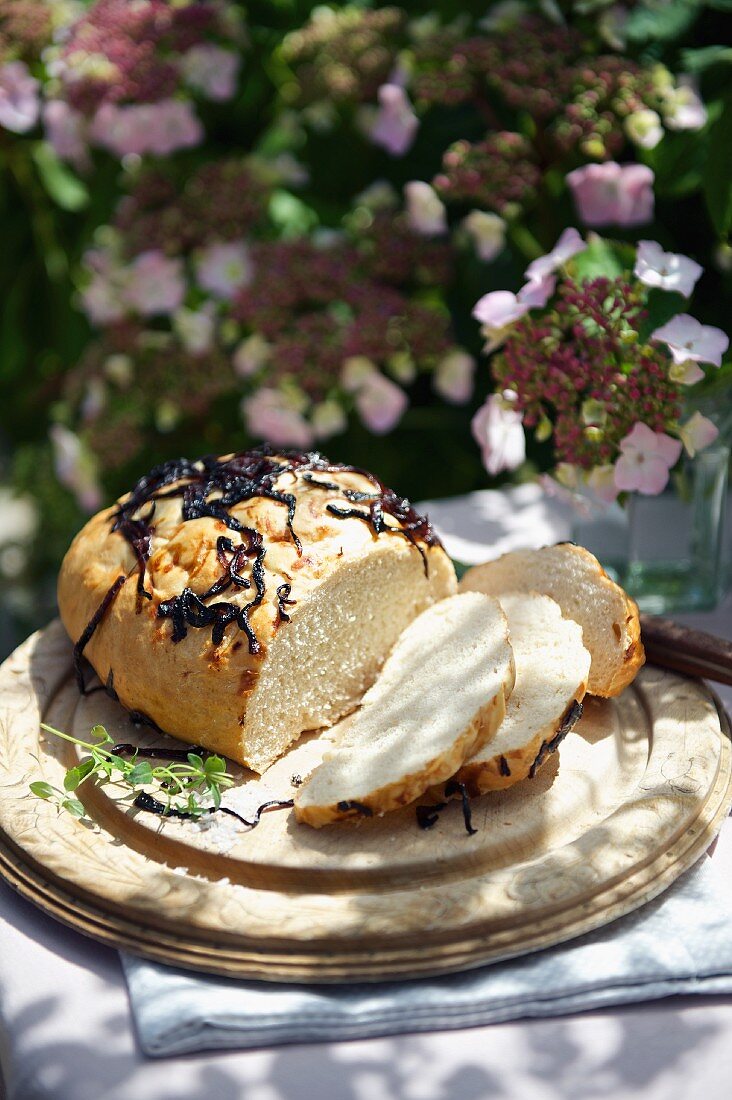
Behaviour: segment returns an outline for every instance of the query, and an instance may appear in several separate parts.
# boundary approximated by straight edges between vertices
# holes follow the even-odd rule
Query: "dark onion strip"
[[[278,587],[276,591],[278,606],[278,612],[279,620],[283,622],[290,622],[290,617],[285,610],[285,606],[293,606],[298,602],[289,598],[291,591],[291,583],[284,583]]]
[[[101,622],[104,616],[124,584],[127,578],[126,574],[120,574],[108,590],[73,648],[73,664],[79,691],[84,696],[87,692],[83,672],[82,663],[83,651]]]
[[[437,822],[439,818],[439,814],[447,805],[445,801],[427,805],[418,805],[416,808],[416,816],[419,827],[424,830],[432,828]]]
[[[133,756],[152,759],[165,759],[173,761],[187,762],[189,753],[208,756],[215,755],[202,746],[196,745],[186,749],[172,749],[161,746],[142,747],[127,743],[117,743],[109,751],[115,755],[124,756]]]
[[[553,738],[543,742],[532,764],[528,774],[529,778],[534,778],[547,757],[557,750],[563,740],[581,718],[583,711],[583,704],[575,699],[568,709],[560,725]]]
[[[171,807],[144,791],[136,796],[133,802],[134,807],[160,816],[181,819],[189,819],[201,817],[202,814]],[[230,808],[221,806],[206,808],[203,812],[204,816],[219,812],[235,818],[250,829],[255,828],[260,822],[262,813],[275,808],[279,809],[290,808],[294,805],[293,800],[272,800],[264,803],[258,807],[252,820],[248,820]]]
[[[359,816],[369,817],[373,817],[373,810],[368,806],[355,800],[342,800],[337,803],[337,809],[342,813],[346,813],[352,811]]]
[[[478,830],[472,826],[472,814],[468,792],[465,784],[454,779],[452,779],[447,782],[444,789],[445,797],[449,797],[453,794],[459,793],[461,797],[463,816],[466,830],[469,835],[474,835]]]

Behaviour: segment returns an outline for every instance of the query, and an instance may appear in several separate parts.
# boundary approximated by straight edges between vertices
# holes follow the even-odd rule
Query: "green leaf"
[[[629,42],[637,43],[660,40],[670,40],[680,36],[688,29],[697,17],[702,6],[702,0],[647,0],[635,7],[630,13],[624,27],[624,32]]]
[[[92,759],[87,758],[78,765],[67,772],[64,781],[64,789],[69,792],[74,791],[95,768],[95,763]]]
[[[685,73],[700,74],[717,63],[732,63],[732,48],[720,45],[714,45],[698,48],[686,49],[681,51],[681,67]]]
[[[55,791],[53,787],[46,782],[40,781],[36,781],[30,784],[30,791],[39,798],[46,799],[53,797]]]
[[[100,725],[95,725],[90,732],[90,736],[98,740],[100,744],[110,743],[114,742],[104,726]]]
[[[290,237],[303,235],[307,233],[318,225],[319,220],[316,212],[299,198],[291,193],[284,190],[275,190],[272,195],[269,206],[269,213],[276,226],[284,236]]]
[[[725,99],[722,112],[711,128],[709,138],[709,146],[704,183],[704,196],[711,221],[720,238],[726,237],[732,227],[732,94]]]
[[[32,155],[42,184],[48,195],[61,209],[72,212],[78,212],[88,205],[90,195],[87,188],[65,163],[58,158],[51,145],[45,142],[39,142],[34,147]]]
[[[135,786],[142,786],[151,783],[154,779],[152,767],[148,761],[140,761],[130,770],[127,779],[129,783]]]
[[[590,242],[585,251],[577,255],[572,261],[578,281],[582,282],[601,277],[613,278],[622,274],[624,267],[616,249],[612,243],[596,235]]]
[[[77,818],[81,818],[85,816],[85,809],[83,804],[77,799],[65,799],[61,804],[63,809],[65,809],[75,817]]]
[[[647,302],[647,315],[640,327],[639,336],[641,342],[645,343],[653,332],[684,310],[686,300],[681,294],[654,288],[649,291]]]
[[[218,756],[212,756],[207,758],[203,765],[206,776],[212,776],[224,774],[226,770],[226,765],[224,760]]]
[[[188,753],[187,756],[188,762],[193,766],[201,770],[205,769],[204,768],[204,762],[203,758],[199,755],[192,753]]]
[[[210,792],[214,807],[217,809],[221,806],[221,792],[219,787],[215,784],[210,786]]]

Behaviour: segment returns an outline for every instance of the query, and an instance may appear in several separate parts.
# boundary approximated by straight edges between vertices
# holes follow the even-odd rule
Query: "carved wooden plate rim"
[[[57,622],[23,644],[0,669],[0,877],[51,916],[101,942],[167,963],[210,972],[276,981],[363,981],[431,975],[465,969],[560,942],[618,918],[660,893],[703,853],[732,805],[732,756],[729,727],[722,707],[704,684],[649,667],[633,687],[649,716],[652,732],[648,762],[635,798],[602,822],[604,837],[588,832],[541,857],[455,882],[376,892],[292,895],[287,892],[213,881],[163,866],[103,831],[94,833],[28,793],[28,783],[39,775],[38,723],[69,675],[69,644]]]

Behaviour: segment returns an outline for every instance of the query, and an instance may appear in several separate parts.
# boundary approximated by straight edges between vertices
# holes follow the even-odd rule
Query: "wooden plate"
[[[466,835],[459,805],[452,802],[429,832],[418,829],[413,806],[380,819],[354,821],[317,831],[296,824],[290,810],[267,814],[252,832],[228,817],[210,817],[207,830],[192,822],[162,820],[119,804],[115,789],[80,789],[88,817],[80,821],[29,794],[29,782],[42,778],[57,787],[75,758],[75,747],[40,733],[40,720],[83,737],[94,722],[103,722],[115,739],[160,743],[161,737],[134,729],[125,712],[102,693],[80,699],[71,674],[71,647],[59,623],[32,637],[0,668],[0,875],[49,914],[95,939],[162,961],[204,971],[275,981],[361,981],[424,976],[468,968],[555,944],[615,919],[661,892],[704,851],[732,804],[732,755],[727,721],[704,684],[649,667],[618,700],[588,700],[581,724],[535,779],[473,801],[475,836]],[[293,775],[305,773],[328,745],[327,735],[306,739],[260,779],[245,771],[226,801],[245,815],[270,797],[291,797]]]

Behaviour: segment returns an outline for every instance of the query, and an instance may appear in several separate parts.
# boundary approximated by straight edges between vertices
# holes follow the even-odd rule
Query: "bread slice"
[[[558,603],[564,616],[578,622],[582,628],[584,644],[591,654],[591,666],[587,690],[591,694],[606,697],[618,695],[635,677],[645,660],[637,606],[618,585],[609,578],[595,557],[583,548],[568,542],[535,550],[518,550],[468,570],[459,585],[460,591],[478,591],[498,597],[510,591],[536,592],[550,596]]]
[[[534,593],[510,593],[502,596],[500,601],[507,618],[516,669],[516,683],[508,703],[505,717],[495,735],[460,768],[455,779],[465,784],[469,794],[474,795],[510,786],[527,777],[533,777],[581,715],[581,702],[586,690],[591,658],[582,641],[582,629],[575,621],[563,617],[559,605],[550,597]]]
[[[296,819],[316,827],[351,816],[379,814],[410,803],[432,785],[451,777],[464,761],[490,738],[504,718],[507,698],[513,688],[515,671],[505,615],[497,601],[476,592],[449,597],[426,610],[406,628],[386,661],[378,679],[364,697],[361,709],[344,723],[343,734],[334,751],[326,756],[295,794]]]

